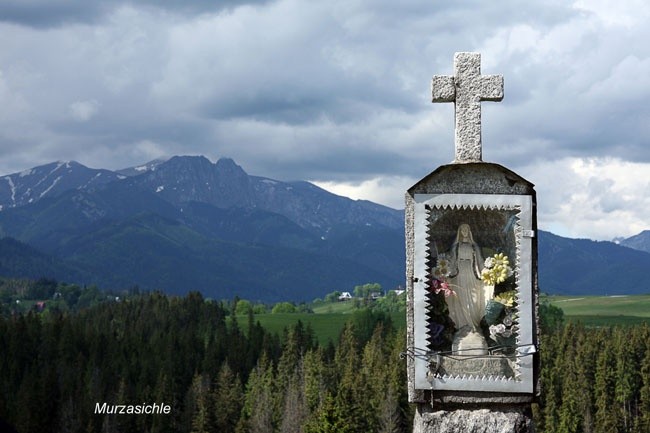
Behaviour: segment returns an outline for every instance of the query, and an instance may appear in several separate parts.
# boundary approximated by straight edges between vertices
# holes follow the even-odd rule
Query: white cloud
[[[595,15],[608,26],[621,26],[627,28],[639,25],[647,25],[647,19],[650,15],[647,2],[643,0],[618,0],[614,2],[607,0],[579,0],[574,2],[574,7],[579,10],[586,11]]]
[[[650,94],[650,57],[644,59],[640,59],[634,55],[629,55],[622,59],[618,64],[614,65],[610,73],[605,79],[593,83],[587,93],[588,97],[613,105],[624,104],[634,102],[646,102]]]
[[[95,100],[88,100],[86,101],[76,101],[70,104],[69,110],[71,115],[73,119],[80,122],[84,122],[89,120],[95,116],[99,112],[100,104]]]
[[[535,184],[538,195],[538,212],[540,228],[571,237],[584,237],[602,240],[609,240],[619,236],[631,236],[648,228],[647,215],[650,215],[650,176],[650,164],[630,162],[615,158],[565,158],[560,160],[546,161],[522,168],[519,173]]]
[[[348,197],[355,199],[369,200],[390,207],[403,210],[405,201],[405,192],[418,181],[410,177],[400,176],[386,176],[388,177],[373,178],[356,183],[350,182],[311,181],[322,188],[335,194]]]

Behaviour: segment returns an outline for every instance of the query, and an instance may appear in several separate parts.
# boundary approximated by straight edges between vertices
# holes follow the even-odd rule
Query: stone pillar
[[[455,102],[455,163],[440,167],[411,187],[406,194],[407,365],[409,401],[417,404],[414,433],[457,433],[533,432],[530,405],[538,394],[537,249],[536,195],[532,184],[501,165],[482,162],[481,101],[502,101],[504,94],[504,81],[501,75],[481,75],[479,53],[455,53],[453,75],[435,75],[432,81],[432,102]]]
[[[502,406],[494,405],[490,408],[475,408],[441,409],[437,409],[418,404],[414,420],[414,433],[448,432],[479,433],[526,433],[534,431],[529,408],[522,406]]]
[[[531,405],[538,393],[538,335],[537,312],[538,295],[537,284],[536,198],[533,185],[513,172],[497,164],[477,162],[441,166],[408,190],[406,196],[407,300],[407,358],[409,400],[417,405],[413,431],[417,433],[474,432],[533,432]],[[517,335],[510,352],[504,355],[498,353],[489,335],[489,355],[474,357],[453,352],[451,340],[447,342],[447,348],[432,343],[432,328],[439,326],[453,326],[452,320],[439,325],[429,307],[433,295],[442,299],[442,294],[434,295],[431,285],[436,259],[452,240],[444,231],[448,227],[454,227],[470,218],[476,230],[474,236],[486,257],[500,250],[508,252],[515,274],[511,282],[515,291],[514,303],[518,319],[512,331]],[[520,203],[531,203],[525,217]],[[418,215],[425,210],[427,216]]]

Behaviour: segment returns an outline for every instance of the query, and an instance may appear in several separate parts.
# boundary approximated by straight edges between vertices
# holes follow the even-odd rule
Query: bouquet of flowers
[[[500,293],[487,301],[484,319],[491,340],[502,346],[505,354],[512,351],[516,342],[516,329],[515,290],[511,290]],[[495,286],[505,282],[513,273],[508,256],[502,253],[497,253],[485,260],[484,267],[481,272],[481,279],[487,286]]]
[[[508,278],[513,275],[513,271],[510,266],[508,257],[502,253],[496,253],[493,257],[489,257],[485,260],[484,267],[481,272],[481,278],[484,283],[488,285],[495,285],[503,282]]]
[[[515,291],[505,292],[489,301],[486,310],[485,321],[488,326],[489,334],[490,338],[500,346],[504,347],[504,353],[509,351],[508,347],[513,348],[516,342],[516,322],[517,316],[514,308],[515,298]]]
[[[437,264],[432,273],[433,275],[431,286],[431,290],[436,294],[443,293],[445,297],[455,295],[455,292],[451,289],[447,279],[450,275],[450,269],[449,262],[445,256],[442,254],[437,257]]]
[[[431,281],[428,289],[430,294],[429,296],[428,315],[431,320],[428,325],[428,339],[431,345],[434,350],[450,350],[451,344],[455,330],[454,324],[449,315],[448,306],[445,300],[448,296],[456,295],[455,291],[451,289],[449,278],[452,272],[450,262],[444,254],[439,254],[436,259],[435,266],[431,271]]]

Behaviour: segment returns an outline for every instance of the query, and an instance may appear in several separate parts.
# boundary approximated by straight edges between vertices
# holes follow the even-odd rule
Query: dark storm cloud
[[[255,2],[80,0],[0,1],[0,173],[10,173],[58,159],[75,159],[92,167],[123,168],[168,154],[204,154],[213,160],[230,155],[250,173],[282,179],[311,179],[378,197],[382,188],[398,197],[384,202],[400,207],[403,194],[394,194],[453,158],[454,104],[431,104],[429,84],[433,74],[452,74],[455,51],[481,51],[483,74],[505,75],[505,101],[483,104],[484,159],[503,164],[542,184],[551,210],[541,215],[568,225],[571,220],[597,221],[605,210],[631,227],[643,218],[646,200],[627,183],[628,173],[640,173],[649,160],[650,111],[646,102],[650,95],[649,5],[620,0],[613,4],[582,1],[480,2],[467,0],[452,2],[365,0],[354,2],[283,0]],[[599,196],[592,179],[600,175],[614,182],[610,189],[620,191],[620,200]],[[581,193],[569,194],[547,179],[560,179]],[[632,203],[639,207],[621,217],[622,208]],[[608,230],[596,224],[595,232]]]
[[[67,23],[82,22],[90,22],[94,21],[101,15],[104,10],[100,3],[80,0],[73,1],[61,0],[44,1],[18,0],[0,1],[0,21],[34,27],[49,27],[62,25]]]
[[[118,0],[3,0],[0,3],[0,22],[13,23],[36,28],[45,28],[80,23],[94,23],[104,18],[106,14],[119,7],[125,6],[138,7],[148,7],[186,15],[191,15],[205,13],[213,13],[243,5],[259,5],[271,0],[250,0],[246,1],[232,0],[142,0],[136,1]]]

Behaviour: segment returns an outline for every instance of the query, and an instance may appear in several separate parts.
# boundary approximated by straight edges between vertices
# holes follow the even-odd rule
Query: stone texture
[[[501,377],[510,378],[514,377],[514,371],[508,359],[504,357],[480,358],[476,358],[462,359],[462,355],[451,358],[443,358],[437,372],[437,376],[467,376],[472,375],[478,377],[489,376],[503,378]]]
[[[480,53],[455,53],[454,62],[454,76],[434,76],[432,80],[432,102],[455,102],[455,163],[476,162],[482,161],[481,126],[481,101],[502,101],[504,94],[504,81],[502,75],[493,75],[481,76],[480,67]]]
[[[441,433],[452,432],[475,433],[530,433],[534,432],[530,414],[526,413],[524,409],[519,407],[511,407],[492,409],[482,409],[466,410],[468,409],[422,411],[423,406],[419,404],[414,420],[414,433],[423,433],[436,432]]]
[[[528,405],[534,401],[534,396],[527,394],[497,393],[480,393],[468,391],[437,391],[434,393],[430,393],[430,401],[425,405],[429,407],[437,405],[466,406],[487,407],[494,404],[515,406],[520,405]]]

